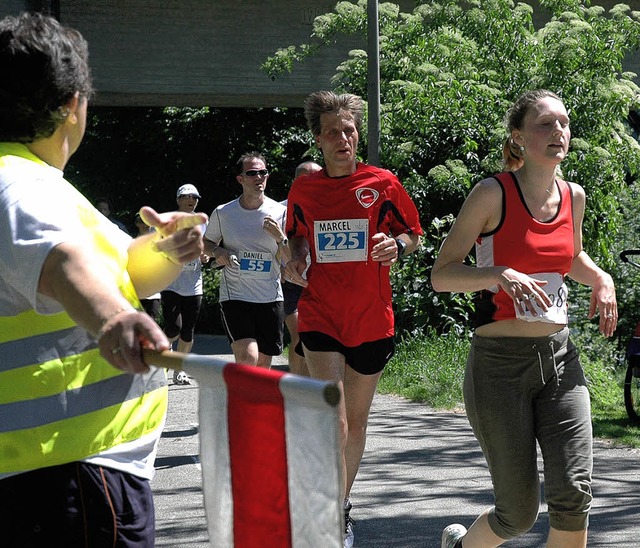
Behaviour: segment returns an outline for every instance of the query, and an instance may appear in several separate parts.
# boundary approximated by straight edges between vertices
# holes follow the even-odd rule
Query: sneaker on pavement
[[[343,547],[346,548],[352,548],[354,544],[353,519],[352,521],[350,517],[348,522],[345,527],[345,531]]]
[[[446,527],[443,531],[441,541],[441,548],[458,548],[458,542],[463,538],[467,531],[465,527],[459,524],[453,524]]]
[[[183,371],[174,371],[174,375],[173,378],[174,384],[181,385],[188,385],[190,384],[190,380],[187,374]]]
[[[353,530],[354,520],[350,517],[350,513],[352,505],[349,497],[344,503],[344,514],[345,528],[343,548],[352,548],[354,544],[354,534]]]

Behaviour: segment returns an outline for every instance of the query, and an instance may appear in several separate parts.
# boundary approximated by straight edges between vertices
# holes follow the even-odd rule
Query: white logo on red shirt
[[[368,188],[360,188],[356,190],[356,197],[358,201],[363,208],[370,208],[377,200],[380,194],[374,189]]]

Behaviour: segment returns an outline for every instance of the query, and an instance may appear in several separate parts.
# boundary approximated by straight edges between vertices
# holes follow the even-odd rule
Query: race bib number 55
[[[242,276],[261,279],[267,279],[271,277],[271,269],[273,261],[273,257],[271,253],[265,252],[241,251],[239,254],[240,269]]]
[[[317,263],[351,262],[366,261],[368,253],[368,240],[369,224],[368,219],[342,219],[344,220],[314,221],[315,245]]]

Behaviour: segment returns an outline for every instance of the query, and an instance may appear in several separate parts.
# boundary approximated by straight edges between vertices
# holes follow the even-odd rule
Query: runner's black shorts
[[[343,355],[347,364],[358,373],[365,375],[372,375],[382,371],[395,352],[395,345],[393,337],[386,338],[364,343],[355,347],[347,347],[333,337],[320,332],[311,331],[309,332],[300,332],[300,342],[296,348],[298,354],[302,355],[302,346],[310,351],[323,352],[337,352]]]
[[[221,318],[229,343],[243,339],[253,339],[257,342],[259,352],[265,355],[272,356],[280,355],[283,350],[284,324],[284,307],[282,301],[267,303],[254,303],[237,300],[220,301]]]
[[[299,300],[303,290],[303,286],[286,281],[282,285],[284,300],[284,313],[286,317],[296,312]]]

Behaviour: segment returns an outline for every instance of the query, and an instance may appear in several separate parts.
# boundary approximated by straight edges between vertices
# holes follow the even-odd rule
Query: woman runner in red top
[[[540,491],[535,444],[539,445],[544,462],[545,496],[548,507],[550,530],[546,546],[550,548],[586,547],[588,516],[591,505],[592,441],[589,394],[576,349],[568,336],[566,275],[592,288],[589,318],[599,312],[599,330],[606,337],[613,335],[618,317],[613,279],[596,265],[582,248],[582,224],[585,207],[585,192],[579,185],[561,180],[558,167],[567,154],[570,139],[569,116],[559,96],[543,89],[524,93],[508,112],[506,122],[508,134],[503,151],[506,172],[479,182],[467,198],[435,262],[431,279],[436,291],[479,292],[476,327],[467,363],[464,385],[464,398],[468,418],[487,460],[494,487],[495,505],[480,515],[467,532],[460,524],[451,525],[443,531],[441,548],[494,547],[529,530],[538,518]],[[475,242],[477,266],[470,266],[464,262]]]

